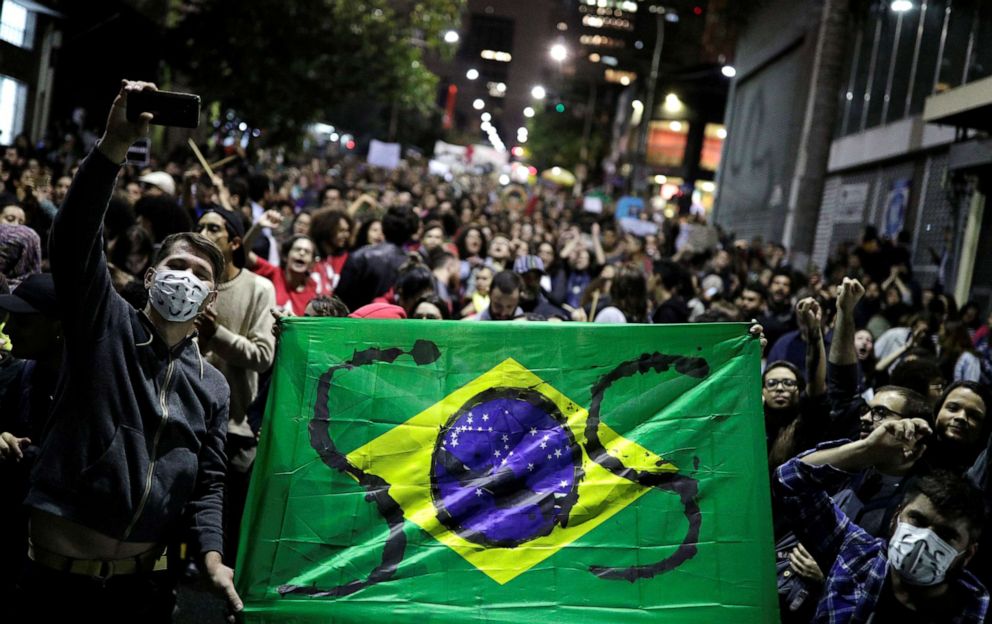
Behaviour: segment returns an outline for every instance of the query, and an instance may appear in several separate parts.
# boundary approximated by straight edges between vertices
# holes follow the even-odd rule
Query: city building
[[[30,0],[0,0],[0,144],[11,144],[18,135],[24,134],[34,141],[41,137],[48,126],[54,80],[54,54],[61,44],[60,14],[49,6]]]
[[[988,137],[992,123],[992,4],[952,0],[869,0],[851,3],[835,0],[749,2],[750,15],[741,31],[736,52],[736,75],[728,107],[728,137],[719,178],[715,218],[724,228],[743,238],[760,237],[787,245],[799,269],[811,262],[822,268],[839,243],[858,240],[866,224],[874,225],[883,236],[908,238],[917,279],[925,289],[936,285],[956,295],[960,304],[969,293],[986,305],[992,297],[992,263],[975,261],[992,253],[992,222],[982,216],[992,165],[992,145]]]

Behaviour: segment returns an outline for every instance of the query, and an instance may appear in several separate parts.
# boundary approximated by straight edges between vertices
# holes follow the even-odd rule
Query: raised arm
[[[826,391],[826,362],[822,328],[822,312],[818,302],[809,296],[797,304],[797,318],[800,330],[807,344],[805,364],[807,381],[807,394],[811,397],[822,396]]]
[[[888,354],[885,358],[880,359],[876,364],[876,372],[882,372],[887,371],[893,364],[904,356],[911,348],[926,337],[926,327],[916,329],[902,346]]]
[[[366,193],[363,193],[350,204],[346,210],[348,215],[354,218],[359,209],[364,205],[369,205],[374,209],[378,204],[376,199],[372,196]]]
[[[880,426],[875,428],[867,438],[831,448],[816,451],[802,457],[800,461],[812,466],[828,465],[846,472],[857,472],[874,467],[889,473],[903,472],[921,457],[926,448],[924,440],[933,433],[927,422],[917,417],[899,420],[886,421]]]
[[[853,311],[865,290],[857,280],[846,278],[838,289],[837,310],[834,327],[834,333],[827,365],[827,384],[831,415],[836,433],[831,437],[848,437],[856,429],[864,404],[859,391],[859,376],[854,341],[855,327]]]
[[[601,228],[599,223],[593,223],[591,227],[592,251],[595,262],[597,266],[601,266],[605,264],[606,260],[605,253],[602,247],[600,236],[601,236]]]
[[[147,134],[151,114],[143,113],[139,122],[128,122],[126,116],[127,94],[156,87],[149,83],[124,81],[110,111],[105,132],[98,145],[81,164],[79,170],[53,223],[50,239],[50,263],[57,292],[61,305],[63,325],[70,336],[88,336],[97,340],[107,328],[107,319],[114,293],[103,249],[103,220],[116,183],[116,179],[131,144]]]
[[[284,218],[277,210],[267,210],[251,227],[245,234],[242,244],[243,249],[246,251],[246,268],[253,270],[258,264],[259,257],[252,250],[255,241],[265,227],[271,229],[278,228],[282,223]]]
[[[833,339],[830,351],[829,360],[831,364],[842,365],[855,365],[857,361],[854,343],[855,326],[853,313],[855,307],[864,294],[865,289],[856,279],[845,278],[838,289],[837,310]]]

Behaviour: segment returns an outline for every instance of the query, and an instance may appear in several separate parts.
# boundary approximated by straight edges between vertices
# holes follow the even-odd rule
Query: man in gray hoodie
[[[30,509],[29,560],[21,580],[14,621],[62,621],[75,618],[112,622],[170,622],[175,601],[176,568],[165,548],[185,538],[202,559],[204,569],[235,611],[243,607],[233,586],[233,571],[223,564],[222,506],[226,463],[224,448],[228,417],[229,387],[221,374],[201,357],[195,338],[194,318],[216,298],[216,285],[224,272],[224,257],[214,244],[198,234],[181,233],[166,238],[144,279],[150,300],[142,312],[133,308],[113,290],[103,251],[101,224],[129,145],[147,134],[151,114],[144,112],[138,122],[126,121],[127,94],[156,87],[150,84],[125,81],[112,107],[103,139],[83,162],[51,229],[51,263],[65,341],[63,374],[58,383],[43,446],[34,469],[26,504]]]

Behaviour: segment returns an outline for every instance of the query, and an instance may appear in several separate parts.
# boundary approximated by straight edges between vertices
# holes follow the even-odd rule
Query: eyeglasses
[[[870,406],[864,413],[866,414],[870,413],[873,422],[878,422],[884,420],[884,419],[893,417],[904,418],[904,414],[895,411],[883,405],[879,404],[880,405]]]
[[[774,389],[781,386],[785,389],[790,390],[796,389],[798,385],[797,381],[793,379],[782,378],[780,379],[769,379],[765,380],[764,387],[767,389]]]

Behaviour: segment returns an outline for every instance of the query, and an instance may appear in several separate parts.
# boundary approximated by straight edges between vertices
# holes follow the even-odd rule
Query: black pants
[[[91,577],[60,572],[39,565],[29,559],[19,581],[14,602],[13,618],[4,622],[94,621],[103,624],[119,624],[139,622],[143,624],[166,624],[171,622],[176,602],[176,577],[171,571],[165,571],[114,576],[105,581]]]
[[[226,480],[224,500],[223,525],[224,531],[224,563],[231,567],[235,567],[242,517],[245,509],[253,463],[245,471],[241,471],[229,465]],[[237,435],[229,434],[227,440],[227,453],[229,458],[255,448],[258,444],[255,439]]]

